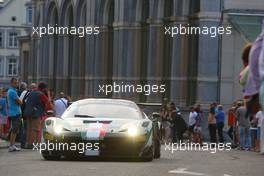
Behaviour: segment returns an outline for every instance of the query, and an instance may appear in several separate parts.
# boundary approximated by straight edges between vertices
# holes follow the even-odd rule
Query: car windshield
[[[108,104],[91,103],[87,104],[81,105],[74,104],[67,109],[63,115],[62,118],[75,118],[73,117],[80,118],[113,118],[132,119],[138,119],[142,118],[141,113],[136,109],[125,105],[115,104]]]

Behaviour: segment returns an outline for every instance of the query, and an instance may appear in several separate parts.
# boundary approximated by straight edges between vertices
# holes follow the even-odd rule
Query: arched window
[[[44,64],[46,63],[50,64],[48,66],[44,68],[49,68],[49,72],[51,72],[50,75],[53,76],[49,78],[49,83],[51,87],[51,88],[56,89],[56,82],[57,68],[58,50],[58,35],[54,33],[52,36],[48,36],[48,59],[49,57],[48,62],[45,62],[45,58],[43,58],[44,60]],[[51,26],[56,26],[58,23],[58,11],[55,2],[52,2],[49,7],[48,12],[48,17],[47,24],[49,24]],[[45,71],[44,69],[44,72],[47,72],[47,70]],[[50,68],[51,67],[53,68]]]
[[[74,35],[72,35],[68,32],[68,34],[64,34],[63,37],[63,45],[64,59],[63,57],[64,65],[63,69],[64,75],[62,76],[66,76],[66,80],[63,81],[65,81],[64,90],[68,95],[71,95],[71,86],[72,80],[71,82],[72,76],[72,67],[74,62],[73,61],[73,50],[75,49],[73,46]],[[68,1],[64,1],[62,8],[62,24],[60,24],[64,27],[68,27],[68,31],[70,31],[71,27],[75,26],[74,25],[73,8],[71,1],[66,0]]]
[[[83,36],[85,37],[78,37],[79,51],[78,50],[79,58],[78,62],[79,61],[78,65],[79,69],[79,74],[78,74],[80,78],[79,87],[79,94],[81,97],[79,98],[82,98],[84,96],[85,92],[85,78],[86,66],[85,68],[86,62],[86,35]],[[85,4],[83,0],[78,9],[80,9],[80,13],[78,13],[77,18],[79,18],[79,26],[81,27],[85,27],[86,25],[87,18],[86,15],[87,15],[86,8],[86,2]]]

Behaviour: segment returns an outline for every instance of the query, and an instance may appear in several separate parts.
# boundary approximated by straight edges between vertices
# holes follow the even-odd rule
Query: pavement
[[[40,155],[39,151],[25,150],[10,153],[5,149],[0,149],[0,175],[11,176],[77,176],[81,175],[104,176],[104,175],[111,176],[167,176],[229,176],[262,176],[264,172],[263,162],[264,164],[264,156],[258,153],[246,151],[240,151],[233,149],[230,151],[218,151],[214,154],[207,151],[176,151],[173,153],[167,150],[166,151],[164,145],[162,148],[162,155],[160,159],[156,159],[151,162],[141,162],[119,161],[118,160],[112,161],[106,161],[102,160],[96,161],[92,160],[88,161],[45,161]]]

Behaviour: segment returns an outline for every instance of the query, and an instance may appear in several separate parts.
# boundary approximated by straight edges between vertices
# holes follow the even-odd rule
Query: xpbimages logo
[[[64,143],[56,142],[54,143],[49,141],[46,143],[34,143],[33,146],[33,150],[42,152],[43,151],[76,151],[81,154],[85,152],[86,151],[99,151],[100,147],[99,148],[99,143],[78,143],[78,144],[73,142],[71,143]]]
[[[70,26],[72,27],[59,26],[56,24],[55,26],[51,26],[49,23],[47,26],[36,27],[32,27],[32,34],[33,36],[36,35],[40,37],[40,38],[45,35],[76,35],[81,38],[85,36],[86,35],[98,35],[100,32],[100,28],[97,26],[82,26],[78,27]]]
[[[113,82],[113,84],[101,85],[98,86],[99,93],[104,93],[102,94],[108,95],[112,93],[142,93],[145,95],[149,95],[153,93],[163,93],[166,91],[166,87],[164,84],[158,85],[153,85],[147,84],[143,85],[139,84],[133,85],[135,84],[129,84],[121,82],[120,84]]]
[[[170,35],[168,36],[174,37],[178,35],[207,35],[213,38],[217,37],[219,35],[231,35],[232,33],[232,27],[230,26],[225,26],[227,27],[221,26],[192,26],[189,24],[183,25],[185,24],[180,24],[176,26],[166,26],[164,27],[165,31],[164,35]]]
[[[231,143],[201,143],[203,144],[196,143],[190,142],[192,143],[185,143],[181,141],[178,143],[165,143],[165,151],[168,151],[172,153],[172,154],[177,151],[204,151],[209,152],[213,154],[217,152],[218,151],[230,151],[231,149]]]

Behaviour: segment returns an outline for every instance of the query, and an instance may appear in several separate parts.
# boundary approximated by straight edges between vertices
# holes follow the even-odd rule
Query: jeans
[[[209,124],[208,126],[210,138],[210,142],[212,143],[216,143],[216,128],[217,130],[216,124]]]
[[[249,148],[251,148],[251,143],[250,132],[248,127],[239,127],[240,132],[239,136],[240,134],[240,147],[244,149]]]
[[[175,126],[173,125],[171,128],[171,133],[172,137],[171,135],[172,139],[172,142],[175,143],[177,142],[177,130]]]
[[[234,137],[233,139],[234,133],[234,132],[233,128],[234,130],[233,126],[231,126],[228,131],[228,135],[233,141]]]
[[[21,147],[25,147],[26,142],[27,130],[27,120],[24,120],[23,118],[23,123],[21,128],[20,139]]]
[[[217,126],[219,141],[219,143],[224,143],[223,133],[224,123],[225,122],[219,122],[218,124],[217,122]]]

